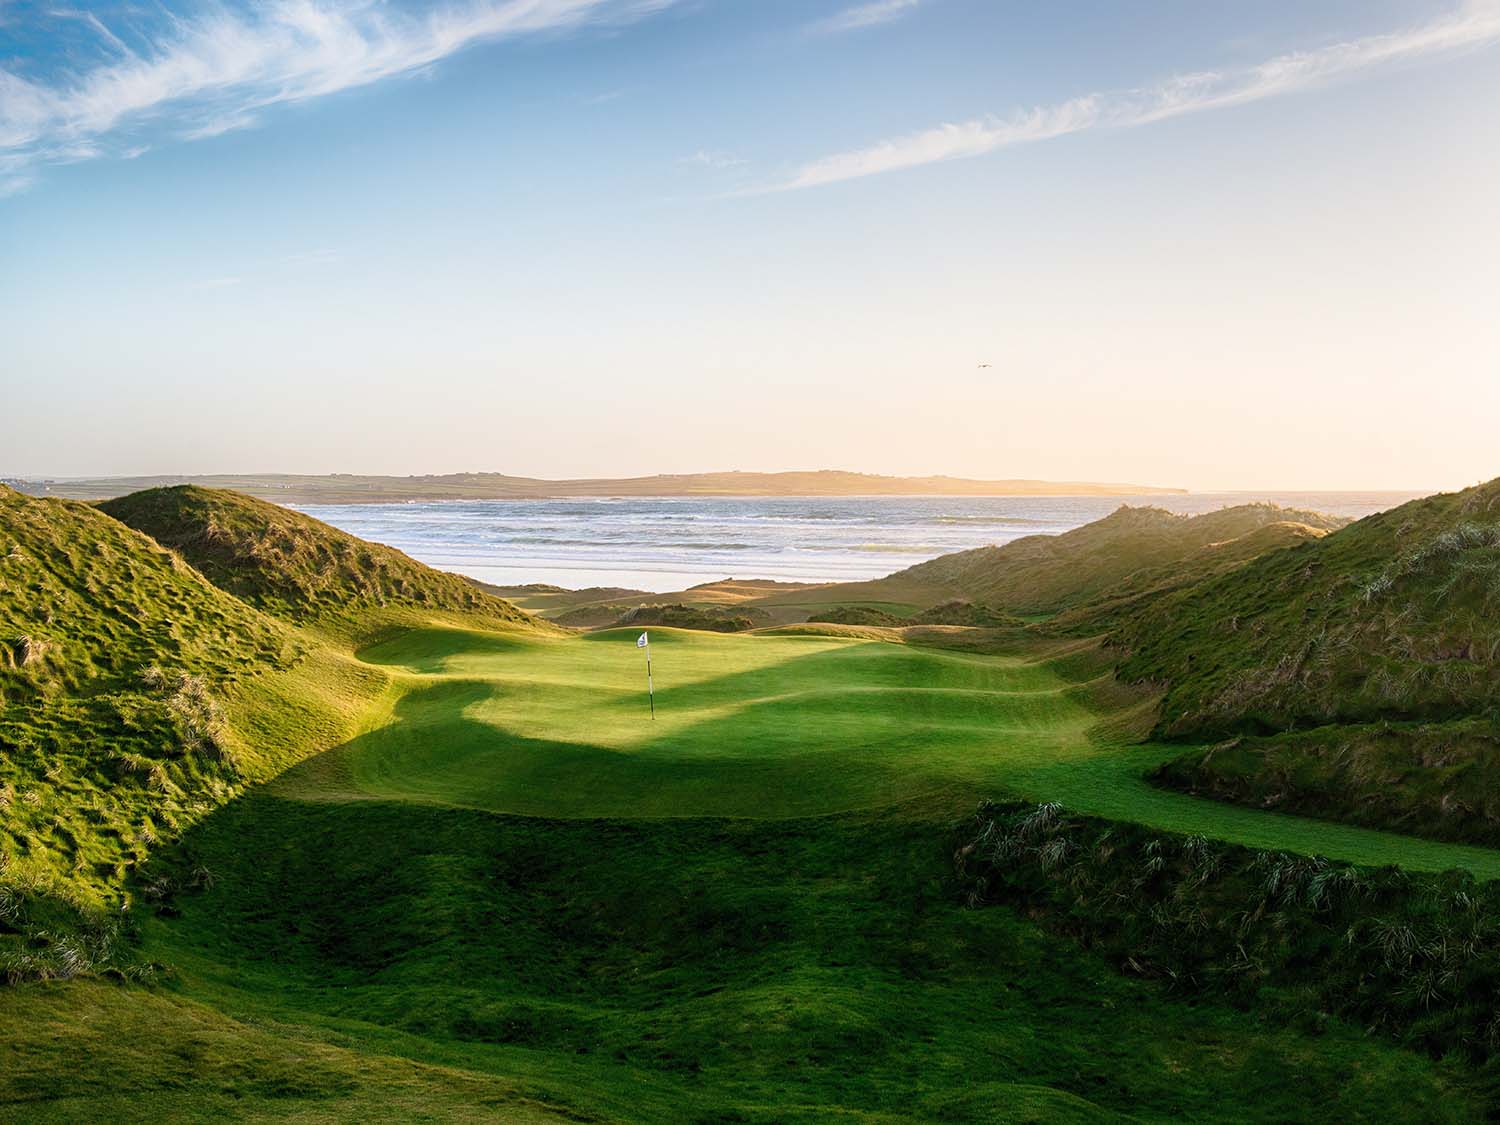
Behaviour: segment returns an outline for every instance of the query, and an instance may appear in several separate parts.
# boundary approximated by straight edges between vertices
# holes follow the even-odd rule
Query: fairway
[[[631,629],[561,639],[434,628],[414,631],[359,654],[394,673],[395,689],[364,735],[280,779],[276,791],[288,796],[391,798],[531,816],[579,818],[739,817],[773,819],[900,807],[927,815],[965,812],[982,798],[1010,793],[1087,812],[1256,846],[1315,854],[1371,865],[1398,864],[1422,871],[1466,867],[1482,877],[1500,876],[1500,853],[1227,805],[1154,788],[1143,775],[1184,747],[1128,744],[1117,732],[1118,695],[1080,677],[1076,661],[1027,653],[981,654],[839,636],[729,635],[653,629],[657,693],[656,719],[648,712],[643,658]]]

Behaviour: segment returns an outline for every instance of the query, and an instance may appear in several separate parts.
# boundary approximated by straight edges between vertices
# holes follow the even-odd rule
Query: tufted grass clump
[[[1500,521],[1500,480],[1456,493],[1429,497],[1364,519],[1314,541],[1262,556],[1236,570],[1178,592],[1118,624],[1110,640],[1123,656],[1119,671],[1126,679],[1166,684],[1157,734],[1201,741],[1239,735],[1268,735],[1329,725],[1380,722],[1448,722],[1484,713],[1500,695]]]
[[[969,904],[1007,903],[1042,912],[1049,926],[1103,953],[1128,973],[1160,979],[1176,990],[1229,1000],[1304,1026],[1340,1016],[1436,1056],[1457,1052],[1478,1063],[1500,1053],[1500,883],[1478,881],[1464,871],[1420,875],[1397,868],[1363,868],[1312,856],[1260,850],[1069,814],[1058,806],[986,803],[960,832],[954,861]]]
[[[536,625],[528,615],[459,576],[427,568],[394,548],[366,542],[303,514],[235,492],[191,486],[150,489],[101,503],[101,510],[174,551],[217,587],[272,616],[304,624],[314,623],[340,630],[359,625],[371,610],[417,610],[456,613],[502,625]]]

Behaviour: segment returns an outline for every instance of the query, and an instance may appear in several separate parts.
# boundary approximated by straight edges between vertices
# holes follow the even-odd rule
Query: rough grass
[[[102,503],[102,510],[177,552],[215,585],[270,614],[297,622],[358,621],[376,607],[456,613],[502,625],[533,624],[530,616],[460,577],[428,568],[393,548],[367,542],[294,511],[237,493],[185,485],[139,492]]]
[[[90,985],[28,990],[0,1009],[0,1043],[31,1025],[45,1026],[0,1080],[0,1107],[59,1116],[103,1105],[141,1116],[164,1094],[182,1115],[202,1114],[237,1097],[237,1115],[348,1118],[371,1112],[380,1089],[407,1090],[407,1105],[435,1116],[516,1106],[593,1121],[1072,1121],[1200,1119],[1297,1120],[1313,1105],[1349,1120],[1377,1120],[1397,1099],[1408,1121],[1464,1120],[1478,1108],[1461,1070],[1394,1049],[1334,1021],[1314,1036],[1264,1024],[1217,1003],[1184,1004],[1006,911],[967,911],[955,903],[945,826],[919,808],[772,822],[717,819],[548,820],[403,801],[311,800],[266,790],[235,804],[188,840],[191,861],[216,872],[211,887],[177,896],[173,916],[149,924],[147,949],[178,967],[169,990],[101,992]],[[131,1018],[151,1020],[149,1049]]]
[[[1382,723],[1322,727],[1270,737],[1240,736],[1166,762],[1153,776],[1159,784],[1208,797],[1442,839],[1500,846],[1500,728],[1492,716],[1441,723]]]
[[[1500,538],[1484,530],[1500,519],[1500,480],[1462,492],[1435,496],[1366,518],[1317,542],[1263,556],[1236,571],[1160,602],[1119,629],[1115,639],[1131,652],[1120,669],[1126,677],[1166,684],[1160,730],[1172,736],[1208,737],[1380,720],[1449,721],[1493,706],[1500,691]]]
[[[251,673],[294,657],[297,647],[287,629],[210,586],[203,577],[151,540],[80,503],[32,498],[0,487],[0,705],[41,701],[67,695],[137,687],[142,671],[153,665],[223,679]]]
[[[1009,543],[945,555],[857,588],[860,599],[877,598],[885,586],[909,596],[913,588],[929,590],[928,604],[959,597],[1017,615],[1050,614],[1090,607],[1095,614],[1111,610],[1113,601],[1144,602],[1168,590],[1240,564],[1256,555],[1308,536],[1314,537],[1348,522],[1334,517],[1267,504],[1247,504],[1189,518],[1156,508],[1123,506],[1110,516],[1062,534],[1028,536]]]
[[[972,901],[1018,903],[1045,913],[1051,925],[1100,950],[1129,973],[1158,978],[1182,994],[1217,996],[1315,1028],[1340,1015],[1437,1057],[1456,1052],[1480,1065],[1500,1055],[1500,1019],[1496,1015],[1500,970],[1500,882],[1477,882],[1464,871],[1419,876],[1394,867],[1369,869],[1331,863],[1323,859],[1236,847],[1201,836],[1169,836],[1130,825],[1078,818],[1057,805],[988,805],[964,828],[957,858]]]
[[[1130,650],[1121,673],[1166,685],[1159,730],[1168,736],[1230,741],[1165,768],[1160,779],[1176,788],[1258,805],[1457,840],[1492,843],[1500,838],[1492,795],[1500,786],[1500,760],[1493,737],[1500,673],[1500,481],[1453,494],[1436,496],[1367,518],[1318,542],[1261,558],[1242,569],[1162,602],[1119,629],[1116,639]]]
[[[0,900],[0,972],[12,978],[50,978],[129,969],[128,941],[116,940],[127,891],[147,861],[216,809],[299,759],[348,740],[387,684],[384,673],[215,587],[179,556],[93,507],[69,501],[31,498],[0,488],[0,638],[0,734]],[[361,629],[389,629],[419,611],[371,608]],[[481,612],[461,618],[484,628],[512,622]],[[433,609],[422,621],[458,616]]]
[[[0,489],[0,637],[13,638],[0,655],[0,885],[23,889],[29,900],[50,889],[83,906],[119,890],[125,875],[159,844],[256,776],[258,761],[244,753],[224,721],[224,702],[259,675],[293,667],[306,659],[309,645],[288,628],[218,590],[160,546],[84,504],[30,498]]]
[[[902,616],[878,609],[859,605],[841,606],[812,614],[808,619],[809,624],[837,624],[859,626],[878,626],[898,628],[916,625],[936,625],[972,628],[1020,630],[1025,624],[1021,618],[961,599],[953,599],[909,616]]]

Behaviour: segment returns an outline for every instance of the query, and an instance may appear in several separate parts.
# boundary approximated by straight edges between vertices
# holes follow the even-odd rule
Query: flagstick
[[[647,635],[646,652],[648,679],[648,698],[650,702],[650,708],[651,720],[654,721],[654,688],[652,678],[650,649],[649,644],[649,637]]]

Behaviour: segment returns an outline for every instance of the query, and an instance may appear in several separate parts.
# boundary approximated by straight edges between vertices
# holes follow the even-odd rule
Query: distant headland
[[[186,484],[234,490],[283,503],[300,504],[589,497],[942,496],[1121,496],[1182,494],[1186,489],[1129,484],[1023,479],[979,480],[946,476],[901,477],[833,470],[777,472],[719,472],[636,477],[550,480],[486,472],[419,476],[258,474],[230,475],[106,477],[83,479],[8,479],[6,483],[28,494],[76,499],[106,499],[149,488]]]

